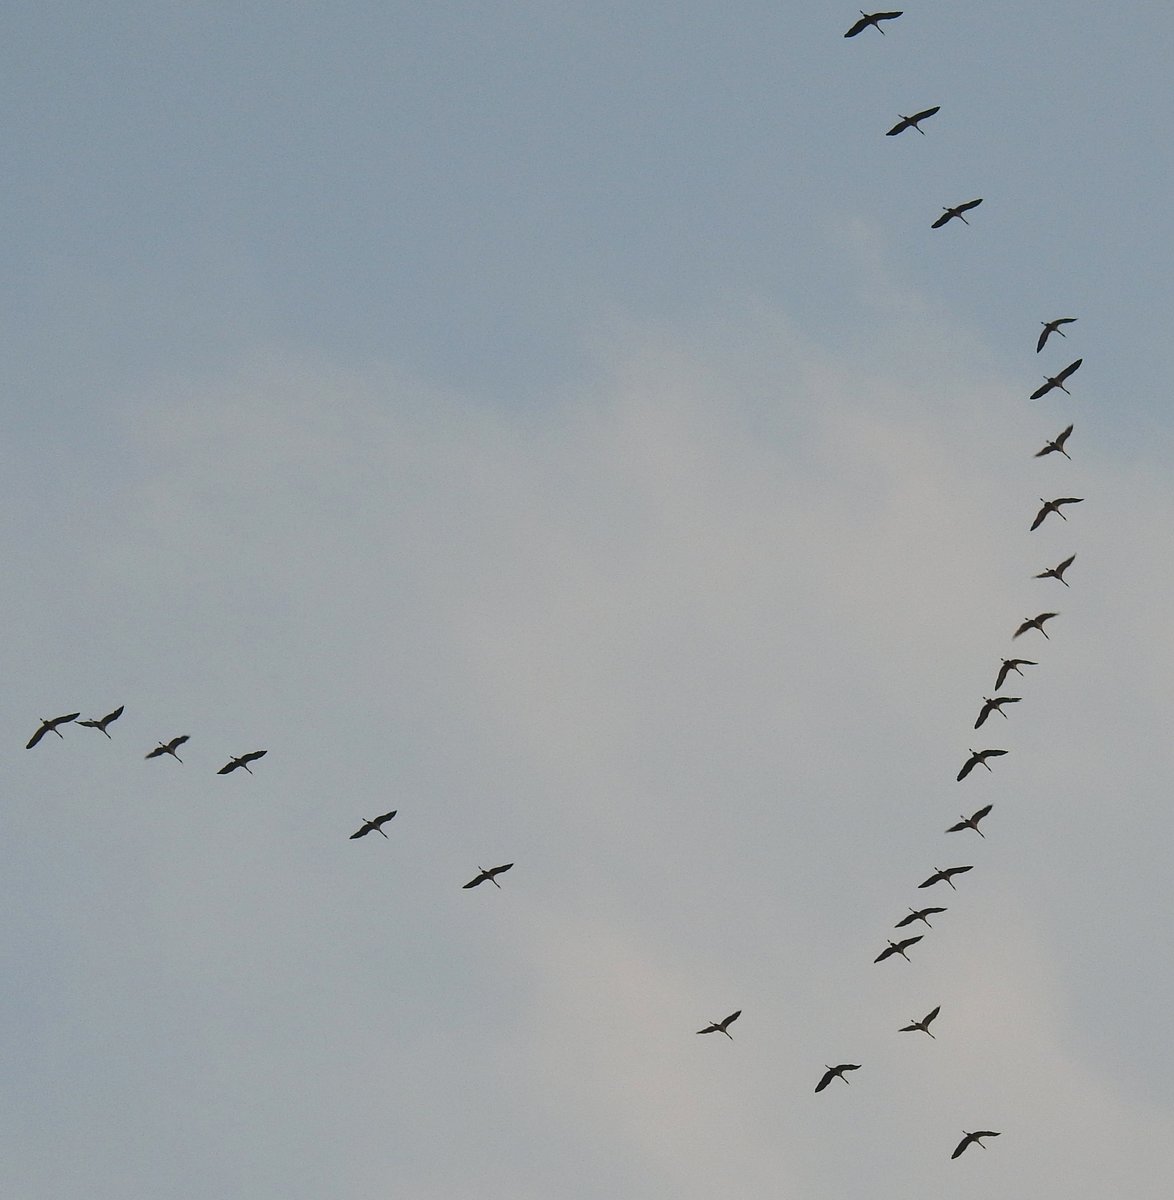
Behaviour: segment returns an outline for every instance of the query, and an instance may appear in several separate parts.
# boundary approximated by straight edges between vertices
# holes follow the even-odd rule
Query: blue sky
[[[1,38],[6,121],[4,607],[12,616],[4,721],[9,801],[0,857],[10,998],[0,1017],[3,1182],[19,1196],[371,1198],[844,1195],[1166,1196],[1174,1078],[1160,1049],[1173,977],[1169,958],[1170,458],[1170,10],[1162,4],[925,5],[847,42],[854,9],[552,3],[459,5],[15,5]],[[933,866],[975,863],[909,962],[871,963]],[[1002,656],[1034,657],[1008,720],[971,728]],[[110,740],[77,726],[24,750],[40,718],[126,704]],[[1040,380],[1078,356],[1071,395],[1026,401]],[[1009,755],[957,784],[967,749],[985,739]],[[897,114],[935,105],[925,136],[884,137]],[[980,196],[970,227],[928,228],[943,206]],[[862,1062],[850,1085],[811,1094],[826,1062]],[[948,1159],[964,1128],[1002,1129],[988,1149]],[[364,818],[394,808],[390,839],[347,840]],[[214,774],[229,754],[267,748],[254,776]],[[1029,535],[1040,496],[1085,500]],[[508,861],[502,890],[460,888],[479,866]],[[1050,640],[1009,635],[1042,609],[1059,609]],[[988,802],[987,840],[941,831]],[[191,734],[182,764],[142,756],[175,733]],[[937,1041],[895,1031],[941,1003]],[[1072,462],[1033,453],[1070,421]],[[1075,552],[1070,589],[1030,576]],[[693,1033],[739,1007],[733,1043]],[[1040,320],[1080,318],[1036,356]]]

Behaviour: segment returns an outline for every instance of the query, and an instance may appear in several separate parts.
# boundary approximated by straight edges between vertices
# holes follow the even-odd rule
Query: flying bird
[[[107,731],[107,726],[118,719],[124,713],[124,706],[120,706],[100,719],[92,719],[82,720],[77,723],[80,725],[97,729],[102,732],[109,738],[111,737]]]
[[[987,1137],[999,1136],[999,1131],[982,1131],[968,1132],[964,1131],[965,1136],[959,1143],[951,1155],[952,1160],[958,1158],[968,1147],[971,1143],[975,1143],[985,1150],[985,1147],[980,1139]]]
[[[943,208],[943,213],[933,222],[931,228],[939,228],[945,225],[954,218],[959,218],[964,224],[970,224],[962,214],[976,207],[983,202],[982,197],[956,206]]]
[[[1056,387],[1068,394],[1071,395],[1064,386],[1064,382],[1081,366],[1083,359],[1079,358],[1070,364],[1054,377],[1045,377],[1045,383],[1030,395],[1030,400],[1038,400]]]
[[[932,1038],[935,1037],[929,1029],[929,1025],[934,1021],[940,1012],[940,1006],[937,1006],[919,1021],[913,1019],[909,1025],[902,1027],[898,1030],[904,1032],[917,1031],[922,1031]]]
[[[182,763],[176,752],[177,748],[189,740],[189,735],[181,735],[172,739],[167,743],[159,742],[156,748],[147,753],[144,758],[149,759],[158,757],[164,754],[168,754],[176,758],[176,760]]]
[[[880,12],[868,14],[860,10],[861,18],[844,34],[844,38],[851,38],[856,36],[869,26],[875,27],[879,33],[884,34],[884,30],[880,28],[880,22],[895,19],[902,15],[902,12]]]
[[[969,817],[961,816],[961,820],[947,829],[947,833],[971,829],[978,833],[980,837],[986,837],[979,828],[979,822],[992,811],[993,805],[989,804],[977,810]]]
[[[712,1022],[701,1030],[696,1031],[697,1034],[706,1034],[714,1032],[721,1032],[732,1040],[732,1036],[728,1032],[728,1026],[736,1020],[741,1014],[741,1010],[737,1010],[729,1015],[720,1022]]]
[[[896,923],[894,928],[901,928],[906,927],[919,920],[932,929],[932,925],[928,919],[928,915],[946,912],[946,907],[926,907],[921,909],[910,908],[909,914]]]
[[[1039,665],[1034,660],[1015,659],[1004,659],[998,674],[995,687],[996,692],[1003,684],[1012,670],[1020,675],[1024,674],[1020,668],[1024,665]]]
[[[1069,504],[1083,502],[1083,498],[1061,497],[1048,501],[1041,498],[1042,506],[1030,527],[1031,532],[1039,527],[1050,513],[1055,513],[1065,520],[1067,519],[1060,510],[1062,506]]]
[[[268,751],[260,750],[237,757],[231,757],[229,762],[216,773],[223,775],[230,773],[238,768],[244,768],[248,773],[253,774],[248,766],[249,762],[254,761],[264,756]]]
[[[398,810],[394,810],[388,813],[373,819],[364,818],[365,824],[356,832],[349,836],[349,840],[361,838],[374,831],[379,833],[386,838],[388,837],[381,827],[384,823],[395,817]]]
[[[1001,749],[988,749],[981,751],[976,751],[970,748],[970,757],[964,764],[956,777],[957,781],[961,781],[972,771],[975,766],[980,764],[991,770],[990,765],[986,762],[986,758],[1006,755],[1008,751]]]
[[[499,889],[501,885],[497,883],[495,876],[509,870],[515,864],[511,863],[507,863],[487,870],[479,867],[480,874],[469,882],[461,886],[465,889],[476,887],[486,881],[493,883]]]
[[[830,1083],[833,1078],[839,1078],[848,1085],[849,1081],[846,1077],[845,1072],[860,1069],[860,1064],[843,1063],[833,1067],[825,1064],[826,1072],[814,1089],[816,1093],[820,1092]]]
[[[1021,697],[997,696],[993,698],[984,697],[984,703],[974,726],[975,730],[982,726],[991,712],[998,712],[1006,718],[1006,714],[1002,710],[1003,704],[1020,702]]]
[[[1067,337],[1059,327],[1064,324],[1073,323],[1078,319],[1075,318],[1059,318],[1054,320],[1040,323],[1044,326],[1037,343],[1037,354],[1043,349],[1049,337],[1052,333],[1056,333],[1063,337]]]
[[[926,888],[943,881],[948,883],[952,889],[957,890],[952,881],[951,876],[967,872],[973,869],[972,865],[964,865],[945,869],[935,868],[935,873],[917,886],[921,888]]]
[[[1046,621],[1059,615],[1058,613],[1052,612],[1043,612],[1033,618],[1027,619],[1023,622],[1012,636],[1013,639],[1030,630],[1035,629],[1039,631],[1045,638],[1049,638],[1043,626]]]
[[[76,712],[51,719],[41,719],[41,725],[26,744],[26,749],[34,748],[46,733],[52,732],[63,738],[57,726],[74,721],[80,714]]]
[[[897,942],[889,940],[886,948],[874,959],[874,963],[878,963],[893,955],[899,955],[908,961],[907,949],[921,940],[924,935],[916,935]]]
[[[1070,565],[1074,562],[1076,555],[1074,554],[1052,568],[1050,568],[1032,577],[1037,579],[1054,578],[1061,582],[1065,587],[1070,586],[1063,577],[1064,573]]]
[[[1071,424],[1053,439],[1047,442],[1043,448],[1035,453],[1034,457],[1042,457],[1055,452],[1059,452],[1065,457],[1070,459],[1071,457],[1064,448],[1066,441],[1073,431],[1073,425]]]
[[[909,116],[899,114],[901,120],[887,132],[886,136],[895,136],[910,128],[914,128],[924,136],[924,131],[920,129],[919,122],[932,116],[940,111],[940,106],[935,106]]]

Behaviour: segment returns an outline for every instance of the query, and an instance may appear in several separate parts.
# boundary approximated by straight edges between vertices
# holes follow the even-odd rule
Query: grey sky
[[[8,1002],[0,1008],[0,1183],[28,1199],[451,1198],[986,1195],[1164,1200],[1173,1163],[1174,1077],[1164,1037],[1174,980],[1170,951],[1171,508],[1169,148],[1174,18],[1165,4],[912,5],[886,32],[843,41],[856,10],[823,6],[516,3],[449,5],[15,5],[0,40],[6,123],[4,542],[6,817],[0,855]],[[871,963],[903,912],[925,901],[950,907],[905,962]],[[25,751],[39,718],[126,704],[110,739],[76,726]],[[1007,689],[1021,704],[971,729],[1003,656],[1040,660]],[[1072,395],[1026,401],[1043,377],[1082,355]],[[975,864],[956,892],[915,889],[935,865]],[[899,113],[934,105],[926,136],[883,137]],[[1007,747],[992,771],[953,780],[970,747]],[[928,228],[943,206],[978,196],[971,227]],[[851,1083],[812,1094],[825,1063],[862,1062]],[[1086,501],[1028,534],[1040,496]],[[363,819],[394,808],[389,839],[347,840]],[[479,867],[509,861],[502,889],[461,890]],[[986,840],[942,830],[987,802]],[[215,776],[228,756],[263,747],[254,775]],[[1009,638],[1022,619],[1052,608],[1051,637]],[[1070,421],[1072,461],[1031,455]],[[142,755],[176,733],[190,733],[181,764]],[[1030,576],[1075,551],[1069,589]],[[896,1029],[941,1003],[935,1041]],[[733,1042],[693,1032],[741,1007]],[[1004,1131],[951,1163],[962,1129]],[[1040,320],[1080,318],[1036,356]]]

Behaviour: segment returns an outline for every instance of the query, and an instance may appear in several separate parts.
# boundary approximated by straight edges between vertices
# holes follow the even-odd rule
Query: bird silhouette
[[[380,828],[384,823],[395,817],[398,810],[394,810],[372,820],[364,818],[365,824],[356,832],[349,836],[349,840],[361,838],[372,832],[378,832],[387,839],[388,835]]]
[[[720,1022],[712,1022],[703,1029],[696,1031],[697,1034],[706,1034],[714,1032],[720,1032],[724,1034],[732,1041],[732,1036],[728,1032],[728,1026],[739,1018],[742,1010],[737,1010],[729,1015]]]
[[[992,811],[993,805],[989,804],[977,810],[970,817],[961,816],[961,820],[947,829],[946,833],[962,831],[966,829],[972,829],[982,837],[986,837],[979,828],[979,822]]]
[[[1029,396],[1031,400],[1038,400],[1055,388],[1062,390],[1068,395],[1072,395],[1064,386],[1065,381],[1081,366],[1083,359],[1079,358],[1070,364],[1055,376],[1051,377],[1045,376],[1045,383]]]
[[[260,750],[237,757],[231,757],[228,763],[217,771],[217,774],[224,775],[232,772],[239,768],[245,769],[248,773],[252,774],[251,770],[248,765],[249,762],[254,761],[266,755],[267,750]]]
[[[1003,684],[1012,671],[1020,675],[1024,674],[1020,668],[1025,665],[1038,665],[1036,661],[1021,659],[1004,659],[997,676],[995,687],[996,692]]]
[[[181,735],[172,739],[167,743],[159,742],[157,746],[145,755],[146,760],[168,754],[182,762],[177,753],[177,748],[189,740],[189,735]]]
[[[907,949],[921,940],[924,935],[916,935],[897,942],[889,940],[886,948],[874,959],[874,963],[878,963],[894,955],[899,955],[908,961]]]
[[[946,882],[953,890],[957,890],[952,881],[952,876],[967,872],[973,869],[972,865],[963,865],[944,869],[935,868],[935,873],[918,885],[918,888],[927,888],[939,882]]]
[[[1037,630],[1047,639],[1048,635],[1043,627],[1045,622],[1059,615],[1055,612],[1043,612],[1033,618],[1025,619],[1012,636],[1013,639],[1033,629]]]
[[[902,15],[902,12],[879,12],[869,14],[860,9],[861,19],[854,23],[852,27],[844,34],[844,38],[853,38],[869,26],[875,27],[879,33],[884,34],[884,30],[880,28],[880,22],[895,19]]]
[[[959,782],[967,776],[976,765],[983,765],[990,771],[990,767],[986,760],[987,758],[1006,755],[1008,751],[1001,749],[988,749],[981,751],[976,751],[970,748],[970,757],[963,765],[956,778]]]
[[[1044,347],[1052,333],[1056,333],[1063,337],[1067,337],[1059,327],[1062,325],[1075,322],[1077,318],[1059,318],[1054,320],[1041,323],[1044,327],[1038,339],[1036,352],[1039,353]]]
[[[937,229],[945,225],[954,218],[959,218],[964,224],[969,224],[963,214],[983,203],[982,197],[959,205],[945,208],[942,214],[932,223],[931,228]]]
[[[1035,453],[1034,457],[1042,457],[1058,451],[1068,459],[1072,458],[1063,447],[1074,429],[1071,423],[1053,440],[1047,442],[1043,448]]]
[[[909,908],[909,914],[896,923],[894,928],[902,928],[910,925],[917,921],[921,921],[928,927],[932,928],[932,924],[928,919],[928,915],[942,913],[948,911],[945,907],[926,907],[919,909]]]
[[[487,870],[479,866],[479,875],[461,887],[465,889],[476,887],[488,880],[500,889],[501,885],[497,883],[495,876],[512,868],[513,863],[508,863]]]
[[[103,732],[109,739],[110,736],[107,730],[108,725],[117,720],[124,713],[124,706],[120,706],[100,719],[89,719],[78,721],[78,725],[97,729]]]
[[[980,1139],[1000,1135],[998,1131],[982,1131],[968,1132],[964,1131],[965,1135],[951,1154],[951,1159],[956,1159],[967,1149],[970,1144],[975,1143],[986,1149]]]
[[[1083,498],[1061,497],[1048,501],[1041,498],[1041,508],[1034,519],[1030,527],[1030,531],[1037,529],[1044,521],[1049,514],[1055,513],[1065,520],[1064,514],[1060,511],[1062,506],[1070,504],[1083,502]]]
[[[911,1020],[910,1024],[899,1029],[903,1032],[920,1031],[925,1033],[932,1038],[936,1036],[930,1031],[929,1026],[936,1018],[940,1012],[940,1006],[937,1006],[920,1020]]]
[[[1021,697],[997,696],[993,698],[984,697],[984,703],[973,728],[977,729],[983,725],[989,715],[993,712],[998,712],[1006,718],[1007,714],[1002,711],[1002,706],[1006,704],[1020,702]]]
[[[1034,576],[1037,579],[1054,578],[1061,582],[1066,587],[1070,586],[1063,577],[1064,573],[1070,565],[1074,562],[1076,555],[1070,556],[1054,567],[1046,570]]]
[[[50,719],[41,719],[41,725],[26,744],[26,749],[33,749],[47,732],[52,732],[63,738],[58,728],[59,725],[74,721],[80,714],[77,712]]]
[[[935,106],[909,116],[899,114],[900,118],[899,122],[887,131],[886,136],[896,136],[910,128],[914,128],[925,137],[924,131],[920,129],[919,122],[932,116],[940,111],[940,106]]]
[[[839,1078],[848,1085],[849,1081],[846,1077],[845,1072],[860,1069],[860,1064],[843,1063],[833,1067],[825,1064],[826,1072],[814,1089],[816,1094],[826,1088],[833,1078]]]

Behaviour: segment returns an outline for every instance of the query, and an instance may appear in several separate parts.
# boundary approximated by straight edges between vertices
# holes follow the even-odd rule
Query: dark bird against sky
[[[972,865],[964,865],[943,869],[935,867],[935,873],[917,886],[921,888],[926,888],[934,885],[939,882],[946,882],[953,890],[957,890],[952,881],[952,876],[967,872],[973,869]]]
[[[26,749],[30,749],[36,746],[43,736],[48,732],[52,732],[63,738],[57,726],[74,721],[80,714],[76,712],[51,719],[41,719],[41,725],[26,744]]]
[[[846,1077],[846,1072],[860,1069],[860,1064],[843,1063],[833,1067],[825,1064],[826,1072],[814,1089],[816,1094],[826,1088],[833,1078],[839,1078],[848,1085],[849,1081]]]
[[[874,963],[878,963],[894,955],[899,955],[907,961],[909,961],[906,950],[921,940],[924,935],[916,935],[897,942],[889,940],[886,948],[874,959]]]
[[[924,136],[924,131],[920,129],[919,122],[932,116],[940,111],[940,106],[935,106],[909,116],[899,114],[900,118],[899,122],[887,131],[886,136],[896,136],[910,128],[914,128]]]
[[[1038,400],[1056,387],[1068,394],[1071,395],[1064,386],[1064,382],[1081,366],[1083,359],[1079,358],[1070,364],[1054,377],[1045,377],[1045,383],[1030,395],[1030,400]]]
[[[466,884],[461,886],[465,889],[474,888],[487,881],[492,883],[500,889],[501,885],[497,883],[495,876],[512,868],[513,863],[508,863],[487,870],[479,867],[480,874]]]
[[[1045,446],[1033,456],[1042,457],[1057,452],[1070,459],[1070,457],[1064,447],[1067,440],[1074,428],[1071,423],[1053,440],[1046,442]]]
[[[969,817],[961,815],[960,821],[947,829],[947,833],[956,832],[971,829],[978,833],[980,837],[986,837],[979,828],[979,822],[992,811],[993,805],[989,804],[977,810]]]
[[[996,692],[1003,684],[1012,671],[1020,675],[1024,674],[1020,668],[1025,665],[1038,665],[1036,661],[1021,659],[1004,659],[999,670],[995,686]]]
[[[1001,749],[986,749],[982,751],[976,751],[971,748],[969,752],[970,756],[964,764],[956,777],[957,781],[961,781],[978,765],[983,765],[988,771],[992,770],[987,762],[987,758],[1006,755],[1008,751]]]
[[[180,735],[165,743],[160,741],[157,746],[145,755],[146,759],[158,757],[164,754],[169,754],[182,764],[183,760],[178,758],[177,748],[189,740],[189,735]]]
[[[941,913],[948,911],[945,907],[926,907],[919,909],[910,908],[909,914],[896,923],[894,927],[899,928],[907,927],[916,921],[921,921],[932,929],[932,923],[927,919],[929,915]]]
[[[378,832],[387,839],[388,835],[380,828],[384,823],[395,817],[398,810],[394,810],[374,819],[364,818],[365,824],[356,832],[349,836],[349,840],[361,838],[372,832]]]
[[[1031,630],[1037,630],[1047,639],[1048,635],[1043,627],[1045,622],[1059,615],[1055,612],[1043,612],[1034,617],[1025,620],[1012,635],[1013,639]]]
[[[97,729],[103,732],[109,739],[110,736],[107,730],[107,726],[118,719],[124,713],[124,706],[120,706],[100,719],[89,719],[78,721],[78,725]]]
[[[956,206],[944,208],[942,214],[933,222],[931,227],[935,229],[942,227],[954,218],[958,218],[965,224],[969,224],[963,214],[979,205],[983,202],[982,198],[978,198]]]
[[[229,762],[223,767],[218,770],[217,774],[224,775],[241,768],[252,774],[248,764],[264,756],[268,751],[260,750],[237,757],[231,757]]]
[[[1037,529],[1044,521],[1049,514],[1055,513],[1065,520],[1064,514],[1060,511],[1062,506],[1070,504],[1083,502],[1083,498],[1061,497],[1048,501],[1041,498],[1042,506],[1035,517],[1030,527],[1030,531]]]
[[[902,15],[901,11],[891,12],[878,12],[869,14],[860,9],[861,19],[854,23],[852,27],[844,34],[844,38],[851,38],[856,36],[869,26],[876,28],[878,32],[883,34],[884,30],[880,28],[880,22],[895,19]]]
[[[1054,320],[1040,323],[1044,326],[1037,343],[1037,354],[1043,349],[1051,334],[1056,333],[1063,337],[1067,337],[1060,328],[1061,325],[1075,322],[1077,318],[1059,318]]]
[[[984,1149],[985,1147],[980,1139],[987,1137],[1000,1136],[998,1131],[982,1131],[968,1132],[964,1131],[964,1136],[951,1155],[951,1159],[956,1159],[974,1142]]]
[[[732,1041],[732,1036],[728,1032],[728,1026],[739,1018],[742,1010],[737,1010],[719,1022],[712,1022],[703,1029],[696,1031],[697,1034],[706,1034],[714,1032],[720,1032],[724,1034]]]
[[[905,1032],[918,1031],[922,1031],[932,1038],[936,1037],[930,1032],[929,1026],[936,1018],[940,1012],[940,1006],[937,1006],[927,1014],[920,1021],[916,1020],[912,1020],[910,1024],[901,1028],[899,1031]]]
[[[1070,556],[1052,568],[1050,568],[1034,576],[1037,579],[1054,578],[1061,582],[1066,587],[1070,586],[1063,577],[1064,573],[1070,565],[1075,561],[1076,554]]]
[[[1001,710],[1004,704],[1020,702],[1021,697],[1003,696],[997,696],[993,698],[984,697],[984,703],[973,728],[977,729],[983,725],[988,717],[993,712],[997,712],[1005,718],[1008,716]]]

